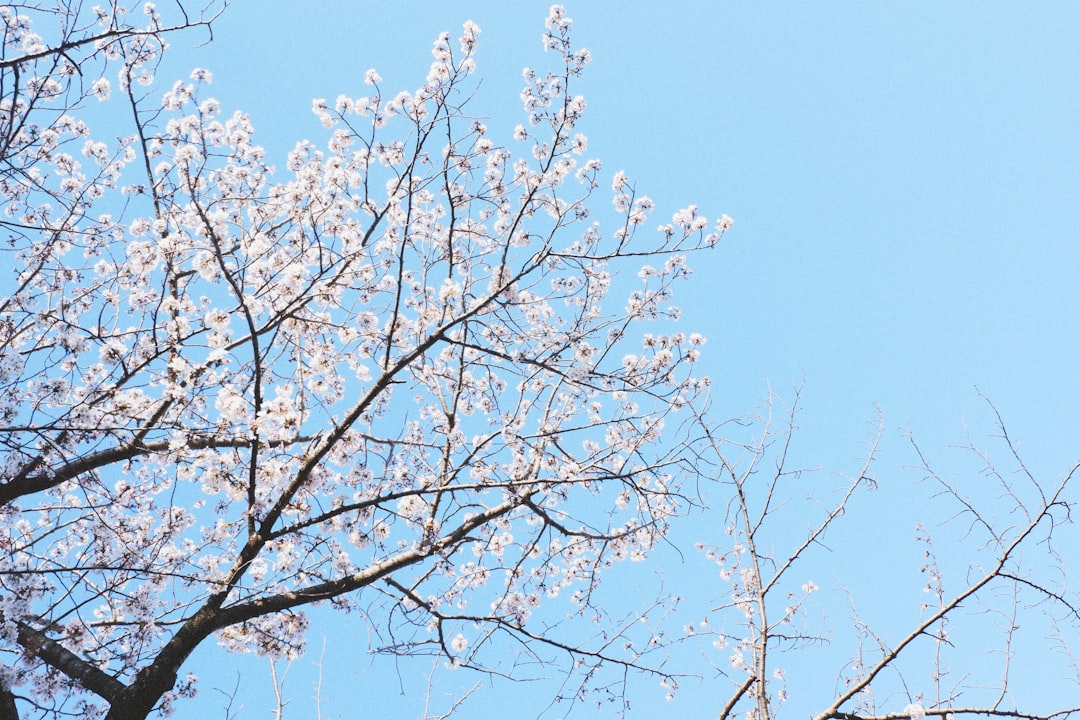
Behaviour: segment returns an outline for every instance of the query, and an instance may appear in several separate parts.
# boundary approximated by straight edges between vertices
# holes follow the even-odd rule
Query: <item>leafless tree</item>
[[[876,490],[873,463],[883,431],[880,422],[871,436],[863,464],[837,488],[809,487],[802,470],[794,469],[789,459],[797,401],[783,420],[766,415],[757,438],[734,451],[729,440],[717,438],[703,463],[713,464],[732,490],[724,541],[703,548],[717,564],[730,592],[709,618],[727,629],[708,633],[729,656],[722,670],[733,688],[719,715],[721,719],[741,714],[756,720],[778,716],[786,704],[806,708],[805,699],[792,700],[788,687],[795,677],[836,683],[825,706],[812,709],[814,720],[919,720],[923,717],[995,716],[1047,720],[1080,713],[1080,703],[1065,708],[1046,698],[1048,688],[1012,680],[1015,665],[1037,665],[1063,685],[1076,680],[1072,652],[1080,619],[1074,593],[1068,590],[1063,553],[1078,542],[1071,522],[1069,493],[1080,463],[1050,481],[1035,477],[1027,468],[993,407],[998,439],[1006,454],[997,463],[974,443],[962,449],[978,461],[972,474],[956,479],[941,476],[911,437],[918,479],[890,477],[882,482],[901,482],[923,501],[915,536],[922,556],[912,558],[923,581],[921,602],[911,603],[901,580],[878,595],[878,605],[891,606],[896,620],[880,628],[861,618],[856,599],[867,590],[865,581],[847,579],[848,606],[818,595],[821,588],[806,574],[830,567],[828,558],[856,554],[833,539],[844,523],[855,527],[845,540],[868,543],[895,519],[849,512],[857,494]],[[814,646],[846,643],[851,659],[840,668],[815,667]],[[808,620],[822,613],[837,627],[849,619],[850,630],[833,634]],[[993,658],[991,671],[971,667],[980,653]],[[952,547],[940,557],[935,548],[938,534]],[[1021,652],[1018,640],[1022,625],[1027,634]],[[1007,472],[997,470],[1001,462],[1011,465]]]

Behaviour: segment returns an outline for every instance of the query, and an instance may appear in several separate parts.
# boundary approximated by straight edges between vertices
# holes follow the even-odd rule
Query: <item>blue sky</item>
[[[886,431],[877,472],[882,496],[866,501],[866,512],[901,507],[895,525],[883,522],[879,538],[822,570],[863,572],[871,585],[897,579],[896,566],[915,567],[906,499],[915,476],[903,431],[909,427],[929,453],[964,482],[978,483],[977,469],[949,448],[971,440],[991,445],[992,417],[975,387],[995,402],[1034,473],[1057,478],[1076,460],[1080,382],[1077,375],[1080,154],[1080,6],[1067,3],[749,3],[693,2],[662,4],[628,1],[567,3],[578,41],[595,57],[578,88],[589,103],[583,130],[608,171],[623,169],[658,203],[658,219],[692,201],[710,216],[732,215],[736,226],[716,252],[695,259],[696,276],[679,297],[687,330],[703,331],[718,413],[735,416],[756,410],[770,386],[784,397],[806,379],[796,453],[807,466],[851,471],[879,404]],[[482,85],[472,108],[507,139],[520,116],[520,68],[544,63],[539,39],[547,2],[315,2],[304,4],[239,0],[221,18],[213,45],[194,51],[178,38],[169,66],[179,78],[196,64],[214,71],[213,93],[225,108],[250,112],[260,141],[280,166],[293,142],[322,132],[310,110],[311,98],[363,93],[363,70],[377,67],[389,92],[416,86],[426,74],[433,37],[472,18],[483,30],[478,61]],[[332,627],[328,655],[352,657],[352,670],[324,675],[325,717],[384,717],[381,711],[355,708],[373,679],[393,687],[393,673],[362,653],[365,637],[352,617]],[[211,686],[232,688],[235,667],[244,668],[241,717],[265,717],[273,696],[251,675],[266,676],[265,662],[227,662],[215,680],[212,652],[199,656],[205,708],[222,706]],[[654,707],[651,687],[636,717],[716,716],[718,693],[689,694],[674,705]],[[310,717],[310,661],[303,660],[288,680],[298,717]],[[495,697],[482,690],[465,708],[464,717],[482,717]],[[891,612],[900,590],[866,612]],[[318,627],[310,639],[314,655],[322,643]]]

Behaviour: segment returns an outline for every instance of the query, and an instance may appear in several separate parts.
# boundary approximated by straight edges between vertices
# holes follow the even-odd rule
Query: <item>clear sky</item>
[[[886,429],[877,475],[882,490],[865,512],[903,505],[917,476],[907,469],[914,461],[903,436],[907,427],[960,482],[978,484],[977,466],[955,459],[950,445],[991,442],[992,417],[975,386],[994,402],[1035,473],[1054,478],[1066,472],[1080,452],[1080,378],[1077,373],[1080,251],[1080,6],[1072,3],[936,2],[731,3],[608,1],[567,2],[578,39],[595,57],[578,89],[589,103],[583,130],[608,171],[623,169],[658,203],[658,218],[692,202],[712,217],[729,213],[736,225],[718,250],[695,261],[696,276],[679,297],[687,330],[705,333],[718,413],[735,416],[756,410],[770,386],[784,397],[805,380],[797,453],[804,465],[851,471],[879,404]],[[548,2],[410,2],[237,0],[217,25],[215,43],[195,51],[178,39],[170,63],[177,78],[196,64],[214,71],[213,92],[226,110],[244,109],[279,167],[293,142],[322,131],[310,110],[312,98],[363,94],[363,70],[377,67],[389,94],[421,83],[430,61],[430,42],[444,28],[455,34],[467,18],[480,25],[479,94],[471,108],[506,138],[520,119],[520,67],[543,64],[540,36]],[[323,718],[414,717],[416,713],[369,705],[373,683],[384,688],[377,703],[392,702],[397,688],[391,660],[366,658],[362,618],[351,617],[311,632],[313,656],[327,637]],[[910,548],[914,524],[904,512],[893,527],[885,511],[877,543],[852,535],[863,546],[822,570],[825,585],[845,567],[866,573],[855,582],[892,583],[918,564]],[[202,652],[194,669],[203,677],[201,707],[221,717],[222,696],[211,688],[233,689],[236,667],[244,670],[232,718],[264,718],[273,702],[264,661],[219,661],[213,652]],[[659,687],[637,695],[636,717],[715,717],[722,699],[706,687],[665,706]],[[475,695],[462,717],[492,717],[506,697],[540,697],[545,689],[513,687]],[[286,686],[296,717],[311,717],[311,661],[295,665]],[[906,596],[900,591],[882,596],[881,613]],[[665,570],[670,583],[679,581],[679,567]],[[890,549],[892,533],[906,544]]]

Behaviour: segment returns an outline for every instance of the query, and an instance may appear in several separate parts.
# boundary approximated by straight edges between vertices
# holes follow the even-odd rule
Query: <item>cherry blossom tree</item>
[[[552,6],[542,38],[552,70],[525,70],[520,125],[490,129],[474,105],[477,26],[436,39],[429,74],[416,89],[388,95],[376,70],[365,73],[366,95],[313,102],[322,135],[299,143],[275,169],[243,112],[225,113],[203,68],[163,87],[155,76],[169,37],[208,39],[220,8],[86,8],[70,3],[0,7],[5,32],[0,69],[0,185],[5,266],[0,304],[0,717],[136,719],[170,711],[198,687],[184,663],[205,642],[286,661],[303,653],[311,605],[339,611],[367,628],[378,652],[418,657],[514,680],[531,664],[563,663],[560,696],[572,702],[596,694],[623,712],[627,677],[644,672],[674,699],[685,677],[669,653],[673,644],[697,643],[712,666],[690,670],[725,689],[716,714],[765,720],[794,707],[794,678],[804,671],[826,671],[836,684],[812,713],[818,720],[892,720],[949,714],[1061,719],[1078,710],[1042,707],[1011,679],[1019,626],[1042,623],[1059,648],[1075,642],[1077,601],[1063,581],[1071,471],[1051,483],[1028,472],[1001,424],[1010,471],[997,472],[987,455],[978,469],[998,483],[994,498],[973,497],[916,450],[929,502],[919,563],[926,592],[914,625],[890,636],[850,607],[817,600],[827,579],[804,572],[852,522],[857,498],[872,497],[878,429],[862,462],[840,488],[822,489],[793,467],[794,415],[726,424],[714,418],[701,365],[704,337],[681,327],[673,290],[690,275],[688,256],[715,246],[732,224],[727,215],[709,220],[693,204],[655,219],[654,205],[623,172],[606,173],[579,127],[586,105],[576,88],[590,53],[573,45],[566,11]],[[705,609],[678,602],[679,589],[650,595],[628,615],[601,602],[602,579],[681,540],[678,517],[708,512],[699,547],[720,599]],[[1002,659],[992,677],[949,674],[955,630],[973,624]],[[831,636],[853,648],[845,665],[822,669],[803,657]],[[970,548],[958,563],[933,551],[941,534]],[[687,611],[706,618],[679,631],[669,624]],[[852,632],[829,632],[849,617]]]
[[[544,44],[557,61],[553,72],[525,71],[523,124],[493,133],[467,110],[479,28],[467,22],[460,38],[438,37],[428,76],[417,89],[384,97],[376,70],[365,74],[369,95],[313,103],[326,137],[294,147],[279,180],[244,113],[226,114],[206,92],[212,76],[201,68],[162,92],[154,88],[154,67],[172,30],[211,25],[209,13],[169,25],[149,2],[141,29],[117,5],[84,18],[74,3],[59,10],[5,8],[3,175],[5,251],[14,285],[0,304],[0,384],[3,388],[2,590],[3,701],[45,715],[140,719],[195,691],[182,666],[194,649],[211,638],[235,650],[289,658],[303,651],[307,605],[319,603],[363,614],[397,654],[437,654],[460,666],[507,673],[484,650],[501,637],[567,654],[583,688],[603,664],[656,671],[635,622],[588,635],[529,620],[548,602],[604,622],[605,611],[591,600],[604,570],[617,560],[643,559],[696,499],[682,490],[703,433],[692,408],[708,387],[694,372],[703,338],[674,330],[673,286],[688,275],[687,253],[715,245],[732,221],[709,221],[692,205],[645,233],[653,205],[622,172],[605,181],[576,126],[586,106],[573,87],[590,54],[571,45],[569,20],[557,5],[548,16]],[[79,111],[101,100],[127,128],[112,139],[95,133]],[[594,220],[592,196],[610,188],[617,223]],[[51,19],[61,28],[55,40],[39,33],[38,24]]]

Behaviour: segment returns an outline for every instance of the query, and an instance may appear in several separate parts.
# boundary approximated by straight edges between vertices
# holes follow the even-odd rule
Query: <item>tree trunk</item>
[[[15,702],[15,697],[11,690],[5,687],[0,686],[0,720],[19,720],[18,711]]]
[[[169,672],[154,664],[140,672],[134,682],[111,704],[105,720],[145,720],[163,695],[174,687],[177,677],[176,672]]]

